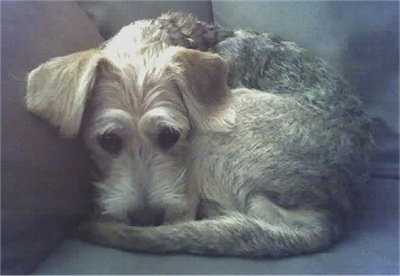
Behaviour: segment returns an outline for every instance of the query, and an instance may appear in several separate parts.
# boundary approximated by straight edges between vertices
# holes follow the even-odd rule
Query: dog
[[[267,34],[258,34],[238,30],[200,48],[189,35],[182,36],[192,45],[171,41],[164,28],[155,27],[161,35],[147,29],[156,24],[154,20],[144,20],[128,26],[99,48],[55,58],[39,66],[28,74],[26,108],[56,127],[65,138],[82,137],[102,175],[94,184],[97,190],[96,207],[94,218],[78,227],[79,236],[96,243],[126,250],[160,253],[182,252],[195,254],[252,257],[278,257],[316,252],[328,248],[342,237],[346,216],[350,211],[354,188],[365,180],[366,153],[371,141],[362,105],[342,79],[327,69],[324,63],[296,45]],[[238,74],[250,61],[242,62],[238,56],[247,54],[252,47],[250,43],[260,39],[264,41],[265,55],[263,61],[257,60],[250,74]],[[249,56],[262,55],[263,49],[254,49]],[[247,83],[264,90],[246,88]]]

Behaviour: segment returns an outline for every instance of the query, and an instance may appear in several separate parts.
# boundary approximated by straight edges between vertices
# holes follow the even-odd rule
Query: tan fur
[[[183,49],[177,52],[176,57],[178,61],[182,63],[183,69],[183,79],[178,79],[177,82],[186,104],[190,110],[191,117],[196,125],[205,130],[215,130],[222,131],[229,128],[234,122],[235,118],[234,111],[226,107],[230,104],[231,96],[227,83],[227,65],[218,55],[212,54],[205,54],[202,52]]]
[[[53,125],[59,127],[62,135],[66,137],[74,137],[79,131],[84,109],[85,103],[93,86],[95,78],[95,72],[98,64],[103,57],[101,51],[97,50],[90,50],[73,54],[63,57],[55,58],[33,70],[28,76],[28,84],[27,89],[26,102],[28,109],[49,121]],[[73,93],[70,92],[72,87]]]

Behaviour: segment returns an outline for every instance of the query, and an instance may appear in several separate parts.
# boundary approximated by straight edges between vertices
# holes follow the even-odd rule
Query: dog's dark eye
[[[172,146],[176,144],[180,137],[180,133],[176,130],[173,128],[168,127],[164,127],[160,132],[158,136],[158,145],[159,145],[161,149],[167,149],[172,147]]]
[[[108,152],[113,154],[117,154],[121,151],[122,147],[122,141],[120,137],[116,134],[112,132],[105,132],[105,133],[97,137],[97,141],[98,143],[102,148],[104,150]]]

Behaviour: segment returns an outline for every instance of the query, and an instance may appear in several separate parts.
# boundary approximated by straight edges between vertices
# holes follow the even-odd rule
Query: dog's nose
[[[156,209],[158,210],[150,209],[141,209],[143,210],[138,210],[133,213],[130,217],[130,224],[133,226],[158,226],[162,224],[164,220],[165,213],[164,210]]]

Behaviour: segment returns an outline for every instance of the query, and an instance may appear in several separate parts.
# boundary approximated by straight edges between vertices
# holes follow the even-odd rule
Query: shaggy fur
[[[345,83],[322,62],[294,44],[268,34],[259,34],[243,31],[226,31],[197,21],[191,15],[167,14],[158,19],[139,21],[122,29],[115,37],[99,48],[54,59],[41,65],[29,74],[26,100],[28,109],[58,127],[65,137],[76,137],[79,131],[104,177],[94,183],[98,190],[96,217],[79,228],[80,235],[96,243],[123,249],[151,252],[185,252],[198,254],[249,256],[283,256],[313,252],[326,249],[342,235],[343,222],[351,207],[353,187],[365,180],[365,152],[371,143],[367,122],[360,103]],[[228,86],[257,88],[263,91],[240,88],[231,90]],[[187,47],[200,49],[204,51],[186,49]]]

